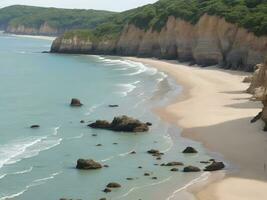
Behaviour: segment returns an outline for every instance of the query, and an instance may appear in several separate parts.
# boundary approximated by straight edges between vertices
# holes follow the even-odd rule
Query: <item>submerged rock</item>
[[[198,167],[192,166],[188,166],[184,168],[183,171],[184,172],[200,172],[201,171]]]
[[[113,182],[110,183],[105,187],[110,188],[119,188],[122,186],[120,184]]]
[[[188,147],[181,153],[198,153],[198,151],[192,147]]]
[[[108,106],[111,108],[119,107],[119,105],[114,105],[112,104]]]
[[[180,170],[177,168],[173,168],[169,171],[176,172]]]
[[[87,159],[79,159],[77,162],[76,168],[78,169],[87,170],[98,169],[102,168],[102,165],[99,163],[91,159],[85,160]]]
[[[223,162],[213,162],[213,163],[205,167],[204,171],[214,171],[221,170],[225,168],[225,166]]]
[[[166,166],[181,166],[185,165],[181,162],[179,162],[173,161],[175,162],[170,162],[165,165]]]
[[[119,117],[115,117],[111,123],[107,121],[103,120],[98,120],[95,122],[88,125],[88,126],[92,128],[105,129],[120,132],[145,132],[149,130],[148,124],[140,122],[139,120],[135,119],[125,116],[121,116]]]
[[[79,99],[75,98],[74,97],[71,101],[70,106],[77,107],[79,107],[83,105]]]
[[[33,129],[40,128],[40,125],[33,125],[29,127]]]

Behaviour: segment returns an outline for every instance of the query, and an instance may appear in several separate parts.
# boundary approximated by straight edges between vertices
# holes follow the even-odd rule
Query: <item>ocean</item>
[[[164,106],[172,101],[183,90],[172,78],[154,68],[119,57],[109,56],[71,55],[40,53],[49,50],[52,41],[39,38],[19,37],[0,33],[0,76],[1,80],[0,89],[0,178],[0,200],[10,199],[19,200],[58,200],[62,198],[67,198],[89,200],[97,200],[103,197],[114,200],[118,199],[133,200],[141,199],[146,200],[170,200],[178,197],[184,200],[191,198],[190,194],[186,193],[186,187],[207,177],[209,173],[183,173],[180,166],[178,172],[170,172],[171,167],[164,167],[159,165],[171,161],[180,161],[188,165],[193,165],[204,168],[200,161],[210,159],[209,153],[198,143],[184,138],[180,136],[181,129],[160,119],[152,110],[156,107]],[[149,132],[134,134],[91,129],[85,125],[98,119],[112,120],[114,116],[127,115],[153,124]],[[93,159],[109,166],[96,171],[82,171],[75,169],[76,162],[78,158]],[[123,186],[107,194],[102,191],[109,182],[118,182]],[[165,154],[160,161],[145,152],[150,149],[158,149]],[[194,146],[200,153],[193,155],[185,155],[180,152],[187,146]],[[69,104],[72,98],[79,98],[85,106],[79,108],[71,108]],[[29,129],[32,124],[40,124],[40,129]],[[109,104],[118,104],[118,108],[109,108]],[[143,175],[150,172],[151,176]],[[87,123],[81,124],[81,119]],[[129,153],[136,150],[134,155]]]

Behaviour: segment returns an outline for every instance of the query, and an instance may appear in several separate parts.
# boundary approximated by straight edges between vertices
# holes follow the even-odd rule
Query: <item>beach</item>
[[[227,168],[225,177],[214,173],[206,185],[192,189],[197,199],[204,200],[236,200],[243,199],[256,200],[267,199],[267,181],[266,183],[267,174],[265,167],[267,160],[265,152],[267,152],[267,135],[262,130],[264,124],[260,121],[252,125],[250,121],[261,109],[261,103],[250,101],[251,95],[244,92],[249,87],[249,83],[241,83],[245,76],[250,75],[250,73],[234,71],[224,70],[214,67],[201,68],[196,66],[187,66],[174,61],[162,61],[153,59],[133,58],[126,58],[134,61],[141,62],[149,66],[154,67],[166,73],[174,78],[178,84],[183,85],[183,91],[172,104],[165,107],[155,109],[155,112],[163,119],[173,123],[183,129],[182,134],[183,136],[200,142],[211,151],[221,154],[223,159],[227,161]],[[217,176],[220,178],[213,178]]]

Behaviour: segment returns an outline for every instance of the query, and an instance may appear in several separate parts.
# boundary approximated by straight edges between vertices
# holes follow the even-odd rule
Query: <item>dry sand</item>
[[[198,199],[205,200],[267,200],[267,171],[265,169],[265,162],[267,166],[267,134],[262,131],[263,125],[260,121],[251,125],[250,120],[260,111],[261,103],[248,101],[251,95],[244,93],[249,84],[242,83],[243,78],[249,73],[223,70],[213,67],[206,68],[190,67],[175,62],[163,61],[151,59],[129,58],[134,61],[141,62],[145,64],[156,68],[172,76],[179,84],[183,86],[183,92],[174,103],[164,108],[157,109],[156,112],[164,119],[175,123],[183,129],[182,135],[201,142],[209,149],[222,154],[227,161],[231,164],[228,168],[227,176],[223,179],[209,184],[194,192]]]

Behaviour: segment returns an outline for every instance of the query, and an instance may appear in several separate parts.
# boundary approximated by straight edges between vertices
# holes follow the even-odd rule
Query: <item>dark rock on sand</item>
[[[178,168],[173,168],[169,171],[175,172],[179,171]]]
[[[112,190],[108,188],[105,188],[103,191],[103,192],[108,193],[110,193]]]
[[[200,172],[201,171],[198,167],[192,166],[188,166],[184,168],[183,171],[184,172]]]
[[[121,116],[119,117],[115,117],[111,123],[107,122],[109,121],[102,120],[98,120],[94,123],[88,125],[89,127],[94,128],[105,129],[120,132],[145,132],[149,130],[149,128],[147,124],[140,121],[136,119],[131,118],[126,116]]]
[[[79,99],[75,98],[74,97],[71,101],[70,106],[77,107],[79,107],[83,105],[80,101]]]
[[[84,159],[79,159],[77,162],[76,168],[79,169],[85,170],[98,169],[102,168],[102,165],[99,163],[91,159],[86,160]]]
[[[212,171],[223,170],[221,169],[225,168],[225,166],[223,162],[213,162],[213,163],[205,167],[204,171]]]
[[[31,126],[30,127],[30,128],[35,129],[36,128],[40,128],[40,125],[33,125]]]
[[[198,153],[198,151],[192,147],[188,147],[181,153]]]
[[[181,162],[180,162],[172,161],[174,162],[170,162],[165,165],[166,166],[181,166],[185,165]]]
[[[110,188],[119,188],[122,186],[120,184],[113,182],[110,183],[105,187]]]

